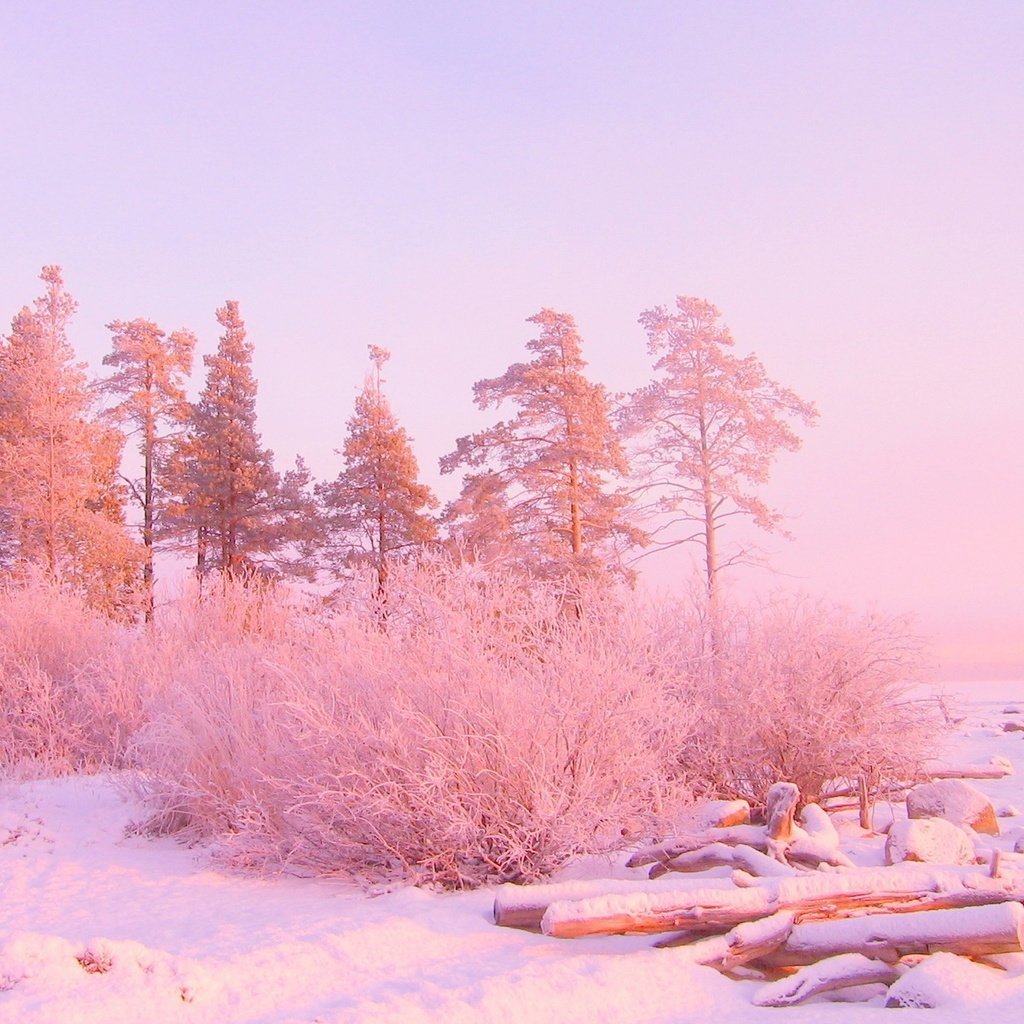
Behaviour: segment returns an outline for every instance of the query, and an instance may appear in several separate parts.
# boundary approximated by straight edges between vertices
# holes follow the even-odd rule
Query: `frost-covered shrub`
[[[687,675],[688,699],[703,707],[699,728],[687,741],[682,754],[692,776],[708,792],[761,802],[769,786],[780,779],[797,783],[806,799],[815,800],[828,781],[866,778],[872,791],[890,781],[912,777],[928,754],[939,727],[933,704],[914,697],[923,672],[921,649],[904,618],[859,613],[803,597],[779,597],[769,604],[723,613],[713,631],[707,621],[690,635],[703,635],[704,658],[695,654]]]
[[[736,609],[713,619],[699,603],[646,599],[607,587],[565,599],[556,588],[439,564],[395,569],[385,610],[374,604],[374,587],[354,584],[329,609],[267,587],[212,584],[159,611],[154,629],[124,627],[90,611],[72,596],[41,583],[0,592],[0,768],[30,765],[41,772],[133,764],[154,800],[153,828],[216,838],[235,862],[379,878],[400,876],[462,886],[490,879],[529,879],[548,873],[577,853],[605,849],[639,834],[664,833],[690,794],[761,799],[771,783],[792,780],[812,799],[830,779],[867,777],[872,785],[912,775],[936,725],[908,693],[917,678],[918,652],[901,621],[853,614],[804,600],[779,600],[762,609]]]
[[[86,606],[78,596],[42,580],[30,580],[0,588],[0,767],[8,771],[49,772],[89,769],[121,763],[131,735],[142,721],[142,676],[134,662],[139,652],[132,632]]]
[[[649,626],[629,605],[608,594],[586,595],[582,619],[553,590],[432,567],[392,577],[387,621],[344,607],[314,624],[308,616],[268,637],[257,632],[196,643],[194,628],[184,649],[171,631],[160,639],[168,679],[137,749],[162,807],[157,826],[228,836],[235,858],[377,877],[401,874],[451,885],[474,884],[486,878],[529,879],[551,871],[572,855],[620,843],[622,825],[649,822],[677,796],[678,784],[668,784],[679,739],[689,728],[690,709],[669,696],[675,678],[652,653]]]

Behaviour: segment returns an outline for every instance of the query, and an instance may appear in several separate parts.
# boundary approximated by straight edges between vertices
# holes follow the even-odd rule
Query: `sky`
[[[472,383],[526,357],[530,316],[545,306],[576,316],[593,376],[615,393],[638,387],[652,376],[638,313],[689,294],[719,307],[741,354],[755,351],[772,377],[818,405],[822,417],[798,453],[781,456],[766,496],[789,515],[792,540],[761,538],[774,571],[752,572],[735,586],[767,594],[779,586],[915,617],[942,676],[1024,678],[1024,315],[1024,5],[1017,3],[360,3],[25,3],[2,5],[0,323],[40,293],[39,268],[57,262],[80,305],[70,341],[96,371],[110,344],[105,323],[139,316],[198,333],[201,353],[216,348],[215,308],[237,298],[256,349],[260,431],[283,467],[301,453],[319,478],[332,477],[371,343],[392,349],[385,390],[414,443],[424,479],[446,500],[459,484],[436,469],[457,438],[491,421],[472,407]],[[686,588],[694,572],[687,552],[647,558],[649,584]]]

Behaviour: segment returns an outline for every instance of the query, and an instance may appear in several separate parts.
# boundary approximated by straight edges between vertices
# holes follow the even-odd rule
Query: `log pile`
[[[778,782],[769,793],[764,826],[740,825],[712,828],[641,849],[628,861],[630,867],[649,867],[649,881],[597,881],[543,886],[503,887],[494,903],[496,924],[537,930],[556,938],[627,934],[653,934],[659,947],[677,947],[677,955],[735,977],[759,978],[767,982],[754,998],[758,1005],[789,1006],[821,993],[854,986],[872,992],[890,984],[926,956],[940,951],[978,959],[1024,950],[1024,874],[1000,872],[996,857],[990,864],[959,867],[904,863],[885,867],[857,868],[840,851],[838,835],[828,815],[814,804],[804,808],[798,824],[795,814],[800,796],[794,785]],[[698,872],[725,865],[733,869],[727,877],[699,877]]]

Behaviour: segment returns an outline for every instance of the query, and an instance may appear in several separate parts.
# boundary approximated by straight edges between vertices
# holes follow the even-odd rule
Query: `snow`
[[[652,935],[562,940],[493,925],[491,911],[496,889],[450,895],[407,888],[369,894],[337,880],[245,876],[220,869],[207,850],[134,834],[129,826],[146,815],[117,776],[41,780],[0,786],[0,1024],[313,1024],[544,1022],[602,1024],[695,1024],[713,1017],[717,1024],[777,1020],[780,1014],[807,1022],[827,1011],[834,1024],[859,1024],[871,1010],[860,1004],[819,1005],[826,995],[789,1009],[754,1006],[761,982],[731,980],[697,962],[726,941],[719,936],[686,948],[652,949]],[[933,1005],[928,1024],[950,1024],[983,1016],[988,1024],[1017,1024],[1024,995],[1024,954],[997,955],[999,970],[939,952],[905,973],[889,992],[912,1005]],[[1024,686],[964,693],[965,719],[946,762],[986,764],[995,754],[1020,764],[1024,749],[1019,736],[983,726],[1012,701],[1022,703]],[[866,874],[838,869],[790,879],[765,879],[747,887],[753,899],[769,899],[783,886],[810,894],[815,887],[864,885]],[[909,884],[927,878],[936,890],[988,884],[983,866],[953,870],[909,865],[893,869]],[[881,840],[843,819],[839,831],[842,848],[858,865],[877,865]],[[1002,872],[1024,871],[1024,856],[1012,852],[1022,822],[1008,817],[1000,837],[981,837],[986,849],[1001,851]],[[1011,806],[1024,805],[1024,787],[1018,774],[974,783],[993,800]],[[721,895],[722,876],[699,878],[705,891]],[[885,991],[877,987],[857,994],[874,994],[869,1007],[884,1006]],[[693,882],[679,878],[674,889],[693,895]],[[951,911],[953,925],[964,922],[964,911]],[[982,906],[981,914],[1008,913]]]
[[[1016,1012],[1019,1016],[1021,1003],[1024,999],[1024,976],[1007,977],[999,968],[978,963],[947,953],[940,952],[933,955],[911,969],[888,990],[887,1005],[923,1008],[945,1007],[962,1012],[1003,1006],[1011,1013]]]

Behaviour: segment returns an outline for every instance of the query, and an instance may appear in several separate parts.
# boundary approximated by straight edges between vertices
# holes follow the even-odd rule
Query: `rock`
[[[1014,853],[1024,853],[1024,837],[1020,837],[1022,838],[1018,838],[1014,845]]]
[[[960,779],[946,779],[919,785],[909,791],[906,798],[908,817],[913,819],[928,818],[942,818],[960,827],[969,827],[980,833],[997,836],[1000,832],[993,804],[979,789]]]
[[[955,865],[973,864],[975,854],[973,844],[967,833],[952,823],[941,818],[916,818],[899,821],[891,827],[885,845],[885,861],[889,865],[907,861]]]
[[[746,800],[714,800],[705,802],[696,807],[694,813],[694,823],[700,829],[705,829],[723,827],[729,827],[750,823],[750,806]]]
[[[1002,727],[1004,732],[1024,732],[1024,721],[1008,721],[1003,723]]]
[[[1003,710],[1003,714],[1012,715],[1024,714],[1024,707],[1017,704],[1012,704],[1007,706]]]
[[[885,1006],[903,1008],[930,1008],[984,1005],[1010,988],[1005,970],[975,962],[966,957],[944,952],[936,952],[909,969],[889,989]]]
[[[995,805],[997,817],[1004,818],[1015,817],[1020,816],[1021,812],[1016,805],[1004,801]]]

